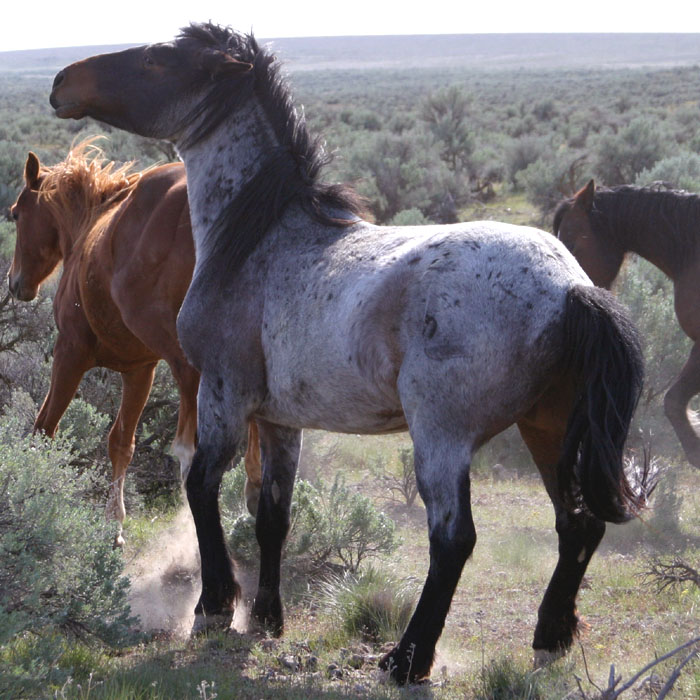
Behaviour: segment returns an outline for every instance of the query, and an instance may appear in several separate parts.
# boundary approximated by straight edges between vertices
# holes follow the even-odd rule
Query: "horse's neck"
[[[657,221],[652,217],[645,218],[642,225],[637,221],[631,220],[629,216],[617,216],[612,229],[619,245],[625,253],[634,253],[650,262],[672,279],[676,276],[679,260],[676,242],[673,236],[667,234],[669,223],[665,221]]]
[[[257,101],[251,100],[217,128],[212,134],[189,148],[179,150],[179,154],[184,162],[187,174],[190,213],[197,261],[205,258],[206,235],[224,207],[235,198],[243,186],[258,170],[266,154],[275,144],[274,136]]]
[[[62,226],[59,228],[58,243],[64,266],[68,265],[71,261],[79,256],[79,251],[77,251],[76,239],[73,231],[67,230],[67,226]]]

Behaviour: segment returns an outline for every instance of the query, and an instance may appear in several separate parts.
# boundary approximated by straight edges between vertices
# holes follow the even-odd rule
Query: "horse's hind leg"
[[[415,466],[418,488],[427,510],[430,545],[430,567],[423,590],[415,611],[399,644],[380,661],[380,667],[388,671],[398,683],[413,682],[429,675],[433,660],[435,647],[442,631],[447,613],[464,565],[475,545],[476,535],[471,513],[470,494],[470,466],[473,442],[467,440],[459,441],[453,434],[434,429],[418,430],[413,425],[411,430],[415,451]]]
[[[700,347],[697,342],[691,350],[689,357],[681,372],[666,394],[664,400],[665,412],[679,439],[688,460],[694,466],[700,469],[700,440],[688,416],[688,405],[691,399],[700,392]]]
[[[156,364],[151,363],[122,374],[122,400],[117,416],[109,434],[109,454],[113,471],[106,511],[106,518],[118,521],[118,531],[115,538],[115,546],[123,546],[122,526],[125,516],[123,496],[125,474],[133,456],[135,447],[135,432],[140,417],[151,390]]]
[[[199,373],[186,362],[185,358],[179,356],[174,358],[169,357],[165,358],[169,365],[174,378],[178,385],[180,397],[177,430],[171,449],[172,453],[180,462],[180,474],[182,482],[186,480],[195,450],[197,422],[197,394],[199,383]]]
[[[294,483],[301,445],[301,431],[277,426],[260,421],[259,426],[263,473],[261,490],[256,523],[256,533],[260,549],[260,562],[259,585],[252,611],[255,620],[276,637],[283,633],[283,614],[279,588],[280,578],[281,550],[290,526],[290,509]]]
[[[539,609],[533,644],[536,665],[541,665],[564,654],[573,642],[579,622],[576,610],[576,597],[587,566],[605,532],[605,523],[582,512],[572,512],[564,506],[559,495],[556,467],[559,459],[571,406],[570,392],[566,387],[558,386],[547,392],[518,424],[522,436],[539,470],[554,507],[559,544],[559,555],[557,564]]]
[[[257,514],[262,486],[262,468],[258,426],[255,420],[250,420],[248,427],[248,440],[246,452],[244,456],[244,462],[246,473],[246,479],[244,493],[247,510],[255,517]]]

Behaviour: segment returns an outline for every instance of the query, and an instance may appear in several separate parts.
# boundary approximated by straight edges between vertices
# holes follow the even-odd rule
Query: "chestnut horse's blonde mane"
[[[93,143],[101,137],[91,137],[72,147],[65,159],[56,165],[41,167],[39,192],[40,200],[49,207],[57,227],[76,244],[84,239],[88,233],[101,223],[106,223],[105,219],[114,209],[133,189],[145,171],[133,172],[134,161],[118,166],[115,162],[104,159],[102,150]]]

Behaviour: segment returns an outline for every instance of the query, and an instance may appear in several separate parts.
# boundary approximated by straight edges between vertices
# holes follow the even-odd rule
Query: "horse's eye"
[[[143,61],[145,66],[150,67],[154,66],[155,62],[151,56],[147,53],[144,56]]]

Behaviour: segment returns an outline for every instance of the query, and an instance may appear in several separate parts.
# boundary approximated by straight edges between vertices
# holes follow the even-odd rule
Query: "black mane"
[[[596,188],[589,220],[594,233],[619,242],[626,249],[635,249],[635,242],[651,236],[664,243],[676,268],[680,269],[694,254],[700,238],[700,196],[681,190],[664,189],[626,185]],[[573,203],[573,197],[558,205],[554,219],[554,233],[558,232],[563,216]]]
[[[267,153],[258,172],[245,184],[237,197],[224,208],[208,233],[212,243],[210,258],[231,272],[240,267],[272,225],[278,220],[289,204],[297,201],[314,220],[326,225],[347,226],[365,213],[365,201],[351,188],[345,185],[321,183],[321,170],[332,160],[321,139],[312,137],[308,130],[304,114],[296,109],[286,80],[281,74],[281,67],[273,53],[259,46],[252,34],[243,34],[207,22],[183,28],[176,41],[178,45],[217,49],[254,67],[247,73],[215,79],[209,92],[191,115],[192,121],[199,120],[199,126],[184,145],[190,146],[209,134],[252,95],[256,95],[276,136],[279,145]]]

